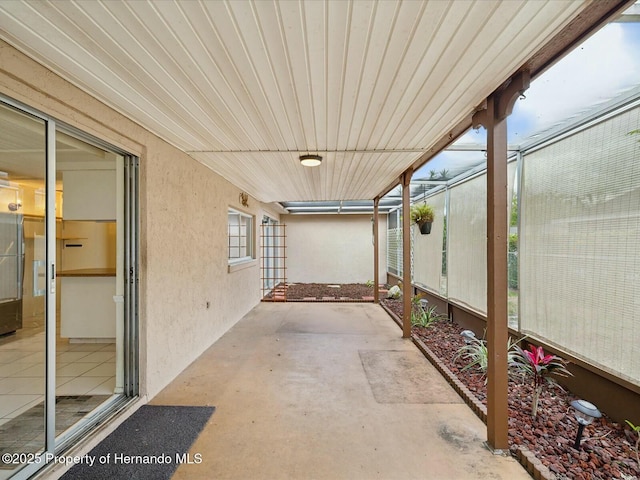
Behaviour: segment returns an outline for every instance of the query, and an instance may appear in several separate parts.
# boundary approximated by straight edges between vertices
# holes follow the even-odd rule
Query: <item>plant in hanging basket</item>
[[[433,209],[430,205],[426,203],[420,204],[415,204],[411,206],[410,214],[412,222],[418,225],[422,234],[426,234],[430,233],[432,223],[434,219],[434,213]]]

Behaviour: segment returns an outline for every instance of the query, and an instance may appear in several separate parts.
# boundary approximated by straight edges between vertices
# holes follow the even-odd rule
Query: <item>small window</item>
[[[229,264],[238,263],[254,259],[254,252],[253,227],[254,221],[252,216],[230,209],[228,212],[228,258]]]

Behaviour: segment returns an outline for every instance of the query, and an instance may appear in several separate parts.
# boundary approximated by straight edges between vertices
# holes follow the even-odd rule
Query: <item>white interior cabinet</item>
[[[104,342],[111,343],[115,341],[116,333],[116,306],[114,299],[116,288],[115,269],[85,269],[60,273],[62,294],[61,299],[61,328],[60,337],[69,338],[71,342]]]
[[[63,185],[64,195],[63,216],[64,220],[107,220],[116,221],[116,169],[112,170],[69,170],[63,171]]]

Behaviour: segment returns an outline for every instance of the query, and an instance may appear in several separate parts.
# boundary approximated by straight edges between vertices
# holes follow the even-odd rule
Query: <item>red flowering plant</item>
[[[558,356],[545,353],[542,347],[537,347],[533,345],[529,345],[529,350],[524,350],[515,344],[511,363],[510,365],[515,368],[524,376],[531,376],[533,380],[534,391],[532,401],[532,417],[537,417],[538,401],[541,393],[545,385],[552,386],[557,385],[557,380],[550,375],[567,377],[572,375],[570,371],[566,369],[567,361]]]

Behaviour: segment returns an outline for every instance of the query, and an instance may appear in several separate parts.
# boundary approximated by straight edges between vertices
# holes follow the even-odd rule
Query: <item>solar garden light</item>
[[[423,310],[426,310],[428,302],[428,300],[426,299],[420,299],[420,305]]]
[[[474,332],[470,330],[465,330],[460,333],[460,334],[464,339],[466,344],[470,344],[476,338]]]
[[[575,442],[574,448],[578,450],[580,449],[580,443],[584,428],[586,426],[592,423],[595,418],[600,418],[602,415],[595,405],[584,400],[576,400],[571,402],[571,405],[574,409],[574,415],[579,425]]]

